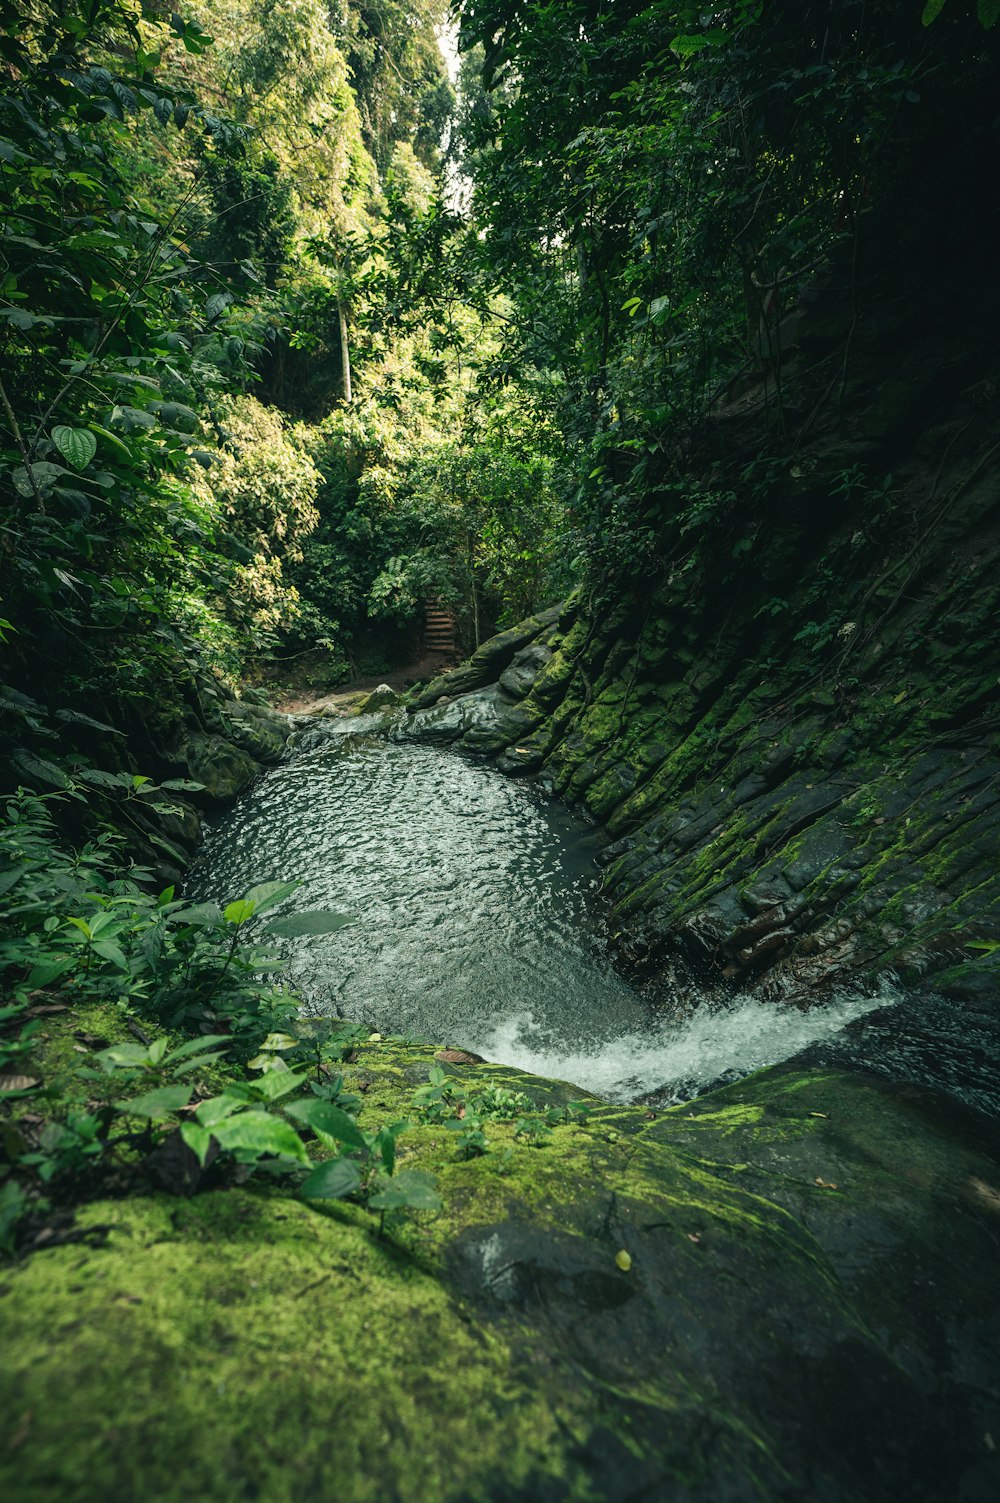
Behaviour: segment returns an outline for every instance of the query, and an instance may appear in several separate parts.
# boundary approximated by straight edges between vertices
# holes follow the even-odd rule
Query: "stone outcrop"
[[[494,756],[506,772],[539,774],[559,796],[586,809],[609,832],[604,881],[632,950],[654,965],[680,954],[721,978],[805,999],[823,985],[893,972],[908,980],[931,974],[955,992],[994,987],[1000,922],[1000,419],[992,373],[995,356],[974,289],[951,312],[961,330],[962,360],[956,365],[956,338],[904,291],[851,322],[850,362],[843,353],[843,299],[834,268],[800,308],[794,357],[779,393],[771,372],[720,403],[704,443],[713,457],[659,515],[659,551],[646,579],[609,575],[566,607],[541,641],[547,650],[506,669],[487,643],[474,676],[481,686],[486,662],[499,682],[492,719],[454,725],[465,749]],[[841,359],[837,410],[798,366]],[[781,397],[780,421],[801,436],[761,453],[761,420]]]
[[[949,1497],[987,1503],[999,1488],[995,1251],[1000,1201],[997,1146],[971,1117],[944,1113],[934,1099],[844,1074],[781,1067],[663,1114],[597,1103],[584,1123],[557,1126],[539,1147],[517,1138],[514,1122],[489,1122],[487,1155],[462,1162],[443,1123],[416,1123],[399,1139],[402,1164],[436,1172],[444,1209],[385,1219],[345,1201],[306,1206],[278,1187],[208,1190],[187,1201],[162,1194],[97,1202],[78,1212],[79,1241],[34,1254],[6,1272],[1,1292],[6,1340],[0,1391],[12,1441],[0,1450],[0,1489],[20,1503],[90,1503],[93,1498],[279,1502],[312,1496],[348,1503],[618,1503],[625,1499],[758,1503],[760,1499],[933,1503]],[[440,1053],[378,1041],[361,1046],[343,1074],[364,1096],[361,1126],[413,1115],[412,1094]],[[445,1063],[456,1085],[530,1092],[540,1111],[579,1096],[571,1088],[486,1064]]]

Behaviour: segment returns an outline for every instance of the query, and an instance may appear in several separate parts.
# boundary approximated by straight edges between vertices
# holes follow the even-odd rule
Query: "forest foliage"
[[[10,1061],[30,1054],[35,996],[73,983],[92,1000],[151,1010],[163,1027],[221,1029],[235,1058],[281,1035],[284,1000],[252,980],[261,957],[241,949],[246,910],[230,905],[192,919],[110,837],[192,787],[154,781],[132,765],[144,729],[241,688],[261,660],[321,651],[327,683],[386,666],[412,646],[430,601],[455,609],[464,645],[583,586],[641,592],[670,570],[692,573],[736,554],[764,569],[774,478],[800,438],[783,395],[783,323],[810,280],[836,270],[847,293],[843,346],[820,381],[833,403],[845,388],[859,268],[873,239],[909,266],[928,263],[947,240],[953,264],[983,273],[991,254],[972,212],[997,162],[997,0],[734,0],[710,6],[678,0],[195,0],[175,12],[160,0],[0,0],[0,752],[11,791],[0,883],[13,945],[0,957]],[[268,1085],[234,1086],[211,1123],[201,1109],[185,1141],[260,1157],[302,1161],[302,1144],[285,1118],[268,1127]],[[711,415],[741,379],[761,385],[758,450],[737,487],[706,458]],[[189,1103],[170,1071],[187,1059],[171,1041],[122,1067],[153,1084],[143,1126],[123,1135],[147,1148]],[[396,1150],[310,1105],[357,1155],[335,1192],[385,1193]],[[49,1145],[69,1176],[106,1146],[122,1108],[62,1115]],[[70,852],[49,818],[52,809],[83,846]],[[461,49],[453,79],[441,45],[449,36]],[[179,993],[196,997],[198,1019],[175,1007]]]

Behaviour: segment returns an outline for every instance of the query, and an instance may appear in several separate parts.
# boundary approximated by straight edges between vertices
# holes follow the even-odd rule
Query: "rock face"
[[[1000,1218],[998,1147],[964,1117],[942,1117],[939,1104],[849,1075],[779,1069],[664,1114],[598,1104],[584,1124],[558,1126],[540,1147],[516,1138],[514,1123],[489,1122],[487,1156],[463,1163],[442,1123],[415,1125],[399,1141],[403,1163],[437,1172],[444,1210],[386,1220],[344,1201],[311,1209],[273,1188],[218,1190],[184,1201],[162,1195],[97,1203],[80,1215],[84,1225],[108,1227],[106,1246],[58,1246],[9,1269],[0,1292],[6,1338],[0,1393],[19,1445],[0,1449],[0,1488],[19,1503],[89,1503],[96,1497],[219,1502],[335,1497],[343,1503],[618,1503],[624,1499],[732,1503],[821,1498],[834,1503],[940,1503],[945,1497],[991,1503],[1000,1486],[995,1241]],[[428,1049],[369,1042],[345,1070],[347,1088],[365,1087],[361,1126],[413,1114],[412,1095],[435,1058]],[[461,1085],[529,1091],[541,1109],[577,1096],[570,1088],[486,1064],[445,1065]]]
[[[514,660],[517,653],[534,641],[558,621],[563,607],[557,606],[529,618],[516,626],[498,634],[480,645],[467,662],[440,676],[411,699],[410,706],[413,710],[425,709],[437,703],[440,698],[463,694],[497,682],[501,674]]]
[[[480,684],[488,664],[500,683],[494,722],[461,728],[461,745],[495,757],[506,772],[539,773],[561,798],[582,806],[610,832],[605,881],[622,926],[656,964],[679,952],[715,975],[777,995],[814,996],[818,987],[893,971],[908,980],[933,974],[946,989],[995,988],[1000,972],[987,947],[1000,938],[1000,424],[991,379],[992,348],[972,293],[968,319],[953,307],[951,333],[901,294],[857,319],[837,413],[791,367],[777,396],[770,376],[719,407],[706,443],[716,457],[660,521],[658,567],[644,586],[627,577],[566,608],[502,667],[492,649],[472,672]],[[831,358],[830,312],[844,292],[828,285],[799,311],[797,359]],[[785,428],[800,426],[792,457],[761,457],[760,408],[780,397]],[[954,320],[961,324],[962,363],[956,367]]]

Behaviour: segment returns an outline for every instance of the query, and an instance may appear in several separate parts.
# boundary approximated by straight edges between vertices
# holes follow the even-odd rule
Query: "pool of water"
[[[331,908],[349,915],[350,925],[332,935],[283,941],[287,978],[311,1012],[351,1018],[383,1033],[404,1033],[474,1050],[487,1058],[564,1079],[618,1100],[656,1092],[664,1099],[681,1099],[727,1075],[743,1075],[830,1039],[877,1004],[857,998],[830,1002],[805,1013],[747,997],[728,1000],[653,997],[628,985],[609,958],[594,859],[601,836],[529,782],[509,780],[489,766],[440,747],[387,738],[383,721],[318,721],[284,763],[258,780],[211,828],[189,884],[194,896],[231,900],[259,881],[293,877],[303,884],[287,909]]]

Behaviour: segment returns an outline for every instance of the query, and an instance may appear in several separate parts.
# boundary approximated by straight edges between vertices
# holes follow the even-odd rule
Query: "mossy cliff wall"
[[[467,727],[446,707],[416,714],[412,732],[436,718],[471,750],[495,755],[510,772],[540,772],[561,796],[586,808],[610,832],[606,886],[634,950],[660,964],[679,951],[723,976],[802,996],[824,983],[895,971],[910,979],[933,971],[946,987],[990,987],[989,966],[968,944],[997,937],[1000,926],[1000,368],[991,336],[998,310],[996,292],[954,283],[944,304],[927,269],[865,288],[836,264],[806,291],[784,329],[783,369],[755,373],[716,405],[689,483],[645,514],[647,544],[634,563],[567,605],[555,626],[544,622],[501,681],[496,720]],[[470,686],[446,677],[420,696],[415,709]]]

